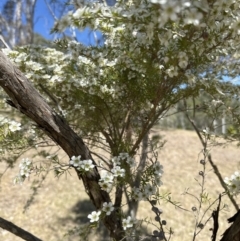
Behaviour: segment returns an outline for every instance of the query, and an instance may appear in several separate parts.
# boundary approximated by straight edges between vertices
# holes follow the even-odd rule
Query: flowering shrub
[[[225,62],[230,55],[232,59],[239,50],[240,0],[201,1],[191,0],[187,1],[163,0],[155,0],[123,1],[119,0],[114,7],[95,2],[89,2],[83,7],[77,7],[57,22],[53,31],[63,31],[70,27],[81,29],[88,27],[94,30],[100,30],[104,37],[104,44],[86,47],[74,40],[62,39],[56,42],[58,50],[40,46],[27,46],[19,48],[13,51],[5,50],[5,52],[26,75],[29,79],[33,80],[36,86],[44,85],[48,92],[43,89],[39,89],[49,102],[56,99],[53,104],[56,111],[72,125],[77,133],[81,135],[88,143],[90,147],[103,148],[109,157],[99,156],[103,164],[98,166],[94,165],[92,160],[81,160],[81,156],[72,156],[68,165],[86,174],[95,168],[102,169],[98,182],[101,189],[111,194],[116,193],[115,197],[120,200],[118,207],[113,206],[111,202],[101,204],[103,209],[92,212],[88,217],[92,223],[98,222],[103,216],[110,216],[116,214],[122,217],[122,226],[124,230],[133,228],[135,221],[135,217],[124,213],[122,209],[122,196],[125,191],[129,206],[136,206],[138,201],[148,201],[153,206],[160,226],[158,231],[154,230],[156,235],[166,240],[159,214],[152,202],[158,202],[161,197],[157,189],[162,185],[163,168],[159,163],[156,147],[151,139],[146,148],[151,148],[148,155],[139,147],[153,126],[159,120],[165,117],[171,107],[183,99],[198,96],[201,91],[208,93],[213,98],[210,104],[213,111],[221,104],[220,115],[228,109],[227,102],[230,98],[236,98],[238,92],[231,84],[221,80],[222,76],[227,74],[232,77],[238,76],[239,72],[235,65],[235,61]],[[233,193],[239,193],[238,174],[225,180]],[[25,179],[31,171],[31,165],[26,163],[21,168],[19,179]],[[13,132],[21,129],[20,125],[12,122],[8,127]],[[230,111],[232,116],[237,115],[236,108]],[[240,119],[234,118],[235,123]],[[205,136],[209,134],[206,129]]]

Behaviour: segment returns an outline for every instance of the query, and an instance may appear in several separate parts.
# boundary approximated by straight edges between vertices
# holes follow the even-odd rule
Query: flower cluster
[[[76,158],[76,156],[72,156],[70,160],[70,165],[71,165],[75,167],[80,170],[87,171],[89,171],[94,168],[95,165],[94,165],[92,160],[91,159],[87,160],[81,160],[81,155],[77,156]]]
[[[112,190],[114,182],[114,178],[121,177],[125,177],[125,169],[123,168],[122,167],[123,162],[126,162],[130,167],[134,167],[135,166],[135,162],[133,158],[128,155],[130,154],[126,153],[120,153],[119,155],[114,157],[111,159],[113,166],[113,167],[110,172],[106,171],[107,170],[102,171],[101,175],[101,179],[99,180],[99,184],[103,190],[109,192]]]
[[[110,215],[111,213],[114,209],[113,205],[110,201],[109,203],[105,202],[104,204],[103,202],[103,206],[102,211],[93,211],[90,215],[89,213],[88,217],[90,220],[90,222],[98,222],[101,214],[103,213],[101,212],[105,212],[107,214],[105,215]]]
[[[102,190],[107,191],[105,192],[109,192],[111,191],[113,187],[114,177],[110,172],[103,170],[105,171],[102,171],[101,175],[101,179],[99,180],[99,184]]]
[[[17,132],[15,131],[21,130],[21,123],[17,122],[13,120],[9,120],[9,119],[3,116],[0,116],[0,126],[5,125],[3,124],[7,124],[8,125],[8,129],[12,132]]]
[[[114,166],[117,166],[121,165],[121,162],[126,161],[126,163],[128,163],[130,167],[134,167],[136,163],[135,162],[133,157],[132,159],[131,155],[130,157],[128,153],[120,153],[119,155],[112,158],[112,162]]]
[[[240,174],[237,170],[230,178],[226,177],[224,180],[224,181],[226,184],[230,193],[234,195],[236,195],[240,193]]]
[[[15,177],[14,181],[15,185],[17,183],[23,183],[24,180],[28,177],[29,177],[30,174],[33,168],[32,160],[31,162],[27,157],[26,159],[22,159],[22,161],[19,166],[20,169],[19,174],[19,175]]]
[[[148,172],[147,177],[152,177],[152,182],[150,183],[145,183],[140,186],[140,188],[138,188],[134,187],[131,194],[133,199],[139,201],[143,200],[144,201],[156,193],[157,187],[161,186],[162,184],[161,178],[163,173],[163,167],[159,162],[155,162],[148,170],[145,170]]]

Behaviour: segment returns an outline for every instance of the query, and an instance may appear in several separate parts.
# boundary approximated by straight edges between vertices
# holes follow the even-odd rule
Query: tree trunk
[[[219,241],[240,241],[240,211],[238,211],[234,216],[228,219],[228,220],[231,224],[232,221],[234,223],[227,229],[223,235],[223,238]]]
[[[82,140],[70,127],[64,119],[52,110],[52,109],[24,75],[10,62],[4,54],[0,50],[0,86],[3,88],[10,98],[13,106],[32,120],[54,141],[68,154],[69,158],[81,155],[82,160],[91,159],[94,161],[89,150]],[[84,184],[86,191],[97,210],[101,210],[103,202],[110,202],[109,194],[101,189],[98,183],[100,176],[96,167],[94,169],[83,174],[76,170],[79,178],[81,178]],[[122,240],[124,237],[124,232],[122,227],[120,215],[115,211],[110,215],[105,217],[103,221],[106,227],[110,232],[110,236],[115,240]],[[121,207],[115,207],[115,210],[119,210]]]

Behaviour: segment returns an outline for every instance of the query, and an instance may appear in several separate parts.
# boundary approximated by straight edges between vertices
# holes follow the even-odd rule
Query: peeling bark
[[[81,155],[82,159],[92,159],[94,161],[87,146],[83,142],[82,138],[75,133],[64,119],[56,113],[52,109],[34,87],[32,84],[17,67],[12,64],[4,54],[0,50],[0,85],[8,95],[10,98],[13,106],[32,120],[54,141],[67,153],[69,157]],[[90,198],[97,210],[101,209],[104,202],[110,202],[109,194],[101,189],[98,183],[100,176],[96,167],[94,169],[82,175],[78,170],[76,170],[78,177],[82,179],[86,190]],[[105,217],[103,221],[111,236],[115,240],[122,240],[124,237],[124,232],[121,223],[120,215],[115,211],[110,215]],[[119,210],[119,207],[115,207],[116,210]]]

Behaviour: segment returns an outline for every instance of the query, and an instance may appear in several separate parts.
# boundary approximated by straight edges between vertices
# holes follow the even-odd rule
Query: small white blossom
[[[188,58],[186,53],[184,52],[180,52],[178,55],[179,61],[178,65],[182,68],[183,68],[183,69],[187,67],[188,63]]]
[[[11,124],[9,125],[9,129],[12,133],[13,132],[20,130],[21,130],[21,123],[19,123],[15,121],[12,121],[8,124]]]
[[[97,211],[93,211],[92,213],[88,215],[88,217],[90,220],[90,222],[97,222],[98,221],[101,214],[101,211],[95,212]]]
[[[167,69],[166,72],[168,75],[168,76],[172,78],[172,77],[177,76],[178,76],[178,68],[173,66],[169,66],[171,67]]]
[[[94,168],[95,166],[92,161],[91,159],[87,160],[84,160],[80,162],[80,168],[86,171],[90,171],[89,170]]]
[[[140,188],[136,188],[134,187],[131,196],[132,194],[132,198],[137,201],[139,201],[143,199],[143,193],[138,189]]]
[[[113,188],[113,184],[109,182],[99,182],[99,184],[102,190],[103,190],[109,193],[112,189]]]
[[[22,184],[24,180],[28,177],[29,177],[30,174],[33,168],[32,161],[31,161],[27,158],[23,159],[22,158],[22,162],[19,164],[20,172],[19,170],[19,175],[15,177],[14,182],[15,184],[18,183]]]
[[[214,100],[213,98],[212,102],[211,102],[214,107],[218,106],[219,105],[224,103],[220,100]]]
[[[226,184],[228,188],[230,193],[234,195],[236,195],[240,193],[240,174],[237,170],[230,178],[226,177],[224,180],[224,181]]]
[[[109,203],[105,202],[104,204],[103,202],[103,206],[102,211],[106,212],[106,215],[110,215],[111,213],[114,209],[113,205],[110,201]]]
[[[192,9],[188,10],[187,9],[186,14],[184,20],[185,24],[188,24],[199,25],[200,21],[203,17],[203,14],[195,8]]]
[[[125,170],[123,169],[119,166],[116,166],[111,170],[113,174],[113,176],[118,177],[118,176],[123,177],[125,176]]]
[[[76,167],[80,166],[81,162],[80,158],[81,158],[80,154],[79,156],[75,157],[77,156],[72,156],[70,161],[70,165],[74,165],[72,166]]]
[[[127,159],[127,163],[131,166],[129,167],[134,167],[136,164],[134,158],[133,158],[129,156]]]
[[[149,196],[153,195],[156,191],[156,187],[152,185],[148,184],[145,186],[144,187],[144,195],[145,193],[148,197]]]
[[[163,172],[164,174],[163,168],[162,164],[161,166],[159,162],[156,162],[153,166],[154,169],[154,173],[155,175],[160,177],[161,175],[162,177]]]
[[[155,184],[160,187],[161,186],[163,185],[163,182],[162,182],[160,177],[156,177],[155,180]]]
[[[120,159],[124,160],[125,159],[129,157],[129,154],[127,153],[120,153],[119,155]]]
[[[129,228],[133,227],[133,226],[135,222],[135,220],[130,217],[132,216],[128,216],[127,219],[123,219],[122,223],[124,231],[125,230]]]
[[[119,165],[120,165],[120,158],[115,156],[115,157],[112,158],[112,162],[114,166]]]
[[[109,172],[104,170],[102,171],[101,172],[101,177],[100,181],[102,182],[111,183],[113,182],[114,176]]]

